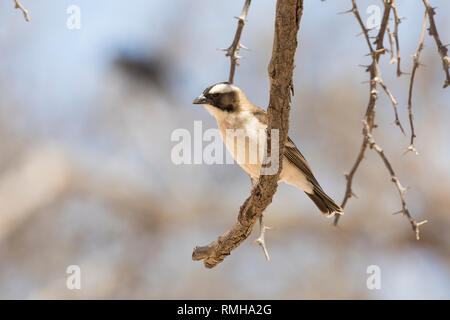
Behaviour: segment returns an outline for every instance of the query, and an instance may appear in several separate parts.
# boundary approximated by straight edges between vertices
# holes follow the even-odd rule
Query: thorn
[[[350,13],[354,12],[354,9],[353,8],[346,11],[336,13],[338,14],[336,15],[341,15]]]
[[[370,66],[371,65],[364,65],[360,64],[357,66],[368,69]]]
[[[416,226],[419,227],[429,222],[427,221],[429,220],[424,220],[418,223],[416,223]]]
[[[240,49],[241,48],[245,50],[251,51],[250,50],[250,49],[245,46],[241,43],[239,45]]]
[[[403,154],[404,155],[410,152],[412,152],[416,154],[417,155],[419,155],[419,152],[415,149],[414,145],[411,144]]]
[[[260,227],[260,234],[259,238],[254,241],[259,244],[262,248],[267,261],[270,261],[270,257],[267,250],[265,243],[265,232],[268,230],[270,230],[270,227],[265,226],[263,223],[263,216],[261,215],[259,219]]]

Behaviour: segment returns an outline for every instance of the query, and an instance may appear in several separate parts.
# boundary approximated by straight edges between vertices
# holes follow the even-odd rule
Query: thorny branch
[[[288,131],[292,84],[292,77],[294,65],[294,58],[297,46],[297,35],[303,10],[303,0],[277,0],[276,9],[274,38],[272,56],[268,69],[270,84],[270,97],[268,109],[267,146],[267,156],[270,157],[271,135],[272,129],[279,131],[279,169],[277,174],[271,175],[261,175],[256,185],[252,188],[251,193],[240,209],[237,221],[232,228],[207,246],[195,248],[192,255],[192,260],[203,260],[205,267],[212,268],[221,262],[250,235],[254,225],[271,202],[277,189],[279,174],[282,168],[282,160],[284,144],[287,138]]]
[[[226,52],[226,56],[230,58],[230,69],[229,78],[228,82],[232,84],[234,80],[234,76],[236,67],[238,64],[238,60],[242,57],[238,56],[240,48],[247,49],[245,46],[240,43],[241,34],[245,23],[248,12],[249,7],[251,3],[251,0],[246,0],[240,16],[235,18],[239,19],[238,20],[238,24],[234,39],[230,47],[226,49],[221,49]]]
[[[403,74],[400,67],[401,56],[400,55],[399,41],[398,34],[398,27],[401,21],[401,18],[399,17],[397,9],[395,0],[393,0],[387,5],[391,5],[390,6],[394,15],[394,21],[395,27],[394,25],[394,30],[391,34],[395,41],[396,51],[397,59],[396,57],[397,67],[397,77],[399,77]]]
[[[265,242],[265,232],[271,228],[263,224],[263,214],[261,214],[259,218],[260,228],[260,235],[256,241],[261,247],[262,248],[267,261],[270,261],[270,257],[267,250]]]
[[[24,16],[26,21],[29,22],[30,20],[29,14],[28,12],[22,5],[18,0],[14,0],[15,2],[15,7],[16,9],[20,9],[22,12]]]
[[[402,186],[399,180],[396,176],[391,164],[385,155],[383,149],[378,145],[376,143],[370,130],[370,128],[366,120],[363,120],[364,129],[363,130],[367,140],[370,148],[376,151],[381,158],[387,169],[391,177],[391,180],[395,185],[399,193],[402,205],[402,209],[394,214],[402,213],[407,217],[411,224],[413,230],[415,233],[417,241],[420,239],[419,228],[423,224],[427,223],[427,220],[424,220],[418,223],[412,218],[407,207],[405,198],[406,194],[406,188]]]
[[[448,50],[446,46],[442,44],[441,40],[440,40],[436,25],[434,19],[434,15],[436,14],[435,9],[431,7],[428,0],[423,0],[423,2],[428,14],[429,24],[429,33],[434,39],[436,43],[439,54],[442,60],[442,65],[446,78],[443,87],[444,89],[450,85],[450,72],[449,74],[450,59],[447,54],[448,54]]]
[[[363,23],[356,4],[356,0],[352,0],[352,9],[343,13],[353,13],[355,16],[361,28],[367,42],[372,62],[366,69],[370,74],[369,87],[369,100],[365,116],[363,120],[363,140],[356,160],[350,171],[346,176],[347,183],[344,198],[340,207],[344,208],[349,198],[355,195],[352,190],[352,184],[354,176],[358,168],[364,157],[367,147],[376,151],[383,161],[391,176],[392,181],[394,182],[399,192],[402,204],[402,210],[400,212],[408,218],[416,235],[416,239],[420,238],[419,231],[419,227],[428,221],[418,223],[412,218],[407,207],[405,198],[406,194],[406,190],[397,178],[391,165],[381,148],[375,142],[373,135],[373,129],[377,127],[374,122],[375,117],[376,101],[378,98],[377,85],[380,85],[390,99],[394,108],[395,118],[395,122],[400,128],[404,133],[404,131],[398,119],[397,108],[397,103],[387,87],[382,80],[378,64],[380,57],[386,50],[383,45],[384,36],[388,28],[388,22],[391,10],[394,12],[395,21],[396,25],[395,30],[398,30],[399,19],[394,0],[384,0],[384,12],[379,31],[375,40],[376,48],[374,49],[370,41],[369,31]],[[398,41],[398,33],[395,31],[392,36]],[[336,216],[334,222],[335,226],[338,223],[340,216]],[[398,63],[397,70],[397,75],[401,75],[400,67]],[[399,56],[399,48],[397,43],[397,53]],[[388,30],[388,37],[390,35]]]
[[[417,154],[418,153],[414,146],[414,140],[416,136],[414,126],[412,108],[412,96],[415,76],[417,69],[420,64],[419,60],[421,52],[423,48],[425,29],[426,28],[428,11],[425,10],[424,18],[419,45],[417,51],[413,56],[413,66],[411,74],[410,81],[408,99],[408,110],[409,120],[411,131],[410,144],[407,151],[411,151]]]

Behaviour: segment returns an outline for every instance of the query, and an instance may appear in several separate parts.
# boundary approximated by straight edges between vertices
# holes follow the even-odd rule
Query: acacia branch
[[[395,64],[397,61],[396,56],[395,58],[394,47],[394,32],[392,32],[388,24],[387,29],[387,30],[389,38],[390,47],[391,57],[390,64]]]
[[[287,138],[288,131],[292,84],[292,77],[294,65],[294,57],[297,46],[297,35],[303,10],[303,0],[278,0],[276,6],[275,29],[272,56],[268,69],[270,84],[270,97],[268,109],[267,146],[270,157],[271,135],[272,130],[279,130],[279,169],[276,175],[261,175],[256,185],[252,188],[251,193],[240,209],[237,221],[232,228],[207,246],[195,248],[192,255],[192,260],[203,260],[205,267],[212,268],[221,262],[249,236],[255,223],[272,201],[273,196],[277,189],[277,183],[282,167],[282,159],[284,144]]]
[[[26,21],[29,22],[30,20],[29,14],[28,12],[22,5],[18,0],[14,0],[15,4],[15,8],[17,9],[20,9],[22,12]]]
[[[419,45],[417,51],[413,56],[413,66],[411,74],[409,89],[408,100],[408,111],[410,127],[411,129],[410,144],[407,151],[411,151],[417,154],[418,153],[414,146],[414,140],[416,136],[414,126],[412,108],[412,96],[415,76],[417,69],[420,64],[419,60],[421,52],[423,48],[425,31],[426,28],[428,11],[425,10],[424,18]]]
[[[448,50],[446,46],[442,44],[437,29],[434,19],[434,15],[436,14],[435,9],[431,7],[428,0],[423,0],[424,5],[428,13],[429,27],[429,33],[434,39],[436,43],[439,54],[442,60],[442,65],[446,78],[443,87],[444,89],[450,85],[450,75],[449,71],[450,59],[447,54],[448,54]]]
[[[344,208],[349,198],[355,196],[352,190],[352,184],[354,176],[358,168],[364,157],[367,147],[376,151],[381,158],[390,174],[392,180],[395,184],[399,192],[402,204],[402,209],[400,212],[404,214],[410,222],[417,239],[419,239],[419,226],[427,222],[425,221],[418,223],[412,218],[407,207],[405,198],[406,190],[400,183],[391,165],[380,146],[376,144],[372,134],[374,128],[376,128],[375,121],[375,115],[376,101],[378,97],[377,85],[380,85],[390,99],[394,109],[396,123],[404,133],[404,131],[398,119],[397,108],[397,103],[395,99],[388,88],[382,80],[378,64],[380,57],[386,50],[383,44],[384,35],[387,32],[389,36],[388,25],[389,16],[391,11],[395,11],[394,15],[397,21],[398,15],[395,8],[395,4],[394,0],[384,0],[384,11],[382,20],[379,31],[375,39],[376,49],[374,50],[369,40],[369,31],[362,22],[355,0],[352,0],[352,9],[346,12],[352,12],[355,16],[360,25],[362,32],[365,36],[372,59],[372,63],[365,69],[370,73],[369,88],[369,100],[365,116],[363,120],[363,140],[356,160],[350,172],[346,176],[346,189],[341,207]],[[340,217],[339,215],[335,217],[334,224],[337,225]]]
[[[394,16],[394,21],[395,27],[394,25],[394,30],[391,34],[395,41],[396,51],[397,56],[396,60],[397,64],[397,77],[399,77],[404,73],[401,71],[400,64],[401,59],[400,52],[399,44],[398,31],[398,27],[401,22],[401,18],[399,17],[397,9],[395,0],[393,0],[387,4],[390,6]]]
[[[240,16],[235,18],[239,19],[238,20],[238,24],[234,39],[232,43],[229,48],[223,50],[227,52],[225,56],[230,57],[230,65],[229,80],[228,82],[232,84],[234,80],[235,69],[238,64],[238,61],[241,57],[238,55],[240,48],[247,48],[241,44],[240,40],[243,28],[245,24],[246,19],[251,0],[246,0],[245,2]]]
[[[375,107],[375,103],[378,98],[378,93],[376,89],[377,82],[377,74],[379,79],[382,79],[379,75],[378,62],[380,56],[385,50],[383,46],[383,40],[384,34],[387,30],[389,14],[385,14],[392,8],[390,6],[385,4],[385,12],[383,15],[383,19],[375,42],[377,46],[375,51],[370,40],[369,31],[365,26],[362,20],[355,0],[352,0],[352,8],[344,13],[353,13],[361,28],[366,40],[372,59],[372,63],[365,69],[370,73],[369,88],[369,99],[364,119],[368,123],[370,132],[374,128]],[[363,129],[363,140],[356,159],[349,173],[345,174],[346,180],[346,189],[341,206],[343,209],[351,197],[356,197],[352,189],[353,180],[357,170],[364,157],[368,144],[367,136],[365,135]],[[338,224],[341,215],[336,215],[334,221],[334,225]]]
[[[425,220],[418,223],[414,220],[410,214],[406,204],[406,188],[401,184],[394,171],[392,166],[389,161],[385,155],[383,150],[380,146],[376,144],[367,122],[363,119],[364,131],[365,135],[371,149],[375,150],[382,160],[389,173],[391,177],[391,180],[395,185],[399,193],[402,205],[402,209],[394,214],[402,213],[403,215],[407,217],[410,222],[412,228],[415,233],[417,241],[420,240],[419,227],[429,221]]]

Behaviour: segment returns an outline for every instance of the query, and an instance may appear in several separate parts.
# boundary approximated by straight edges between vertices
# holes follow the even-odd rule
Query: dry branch
[[[27,22],[30,21],[29,13],[28,12],[22,5],[18,0],[14,0],[15,2],[15,7],[16,9],[20,9],[22,12],[25,18],[25,19]]]
[[[238,55],[240,48],[247,48],[241,44],[240,41],[241,36],[248,12],[249,7],[251,3],[251,0],[246,0],[240,16],[235,18],[238,19],[238,24],[234,39],[232,43],[228,49],[221,49],[227,52],[225,56],[230,57],[230,62],[229,83],[234,83],[234,77],[236,66],[238,65],[238,61],[241,57]]]
[[[398,31],[398,27],[401,21],[401,18],[399,17],[397,9],[395,0],[390,1],[392,2],[388,2],[388,4],[391,8],[392,11],[394,15],[394,23],[395,25],[394,30],[392,33],[392,35],[395,41],[396,50],[397,58],[396,57],[397,65],[397,76],[399,77],[404,73],[401,71],[400,64],[401,59],[400,52],[399,44]]]
[[[376,41],[378,54],[374,49],[370,40],[369,31],[365,26],[362,20],[355,0],[352,0],[352,8],[345,13],[353,13],[359,24],[365,37],[372,59],[372,64],[368,66],[367,70],[370,74],[369,100],[365,116],[365,120],[369,125],[371,131],[374,125],[375,109],[375,103],[378,97],[378,93],[376,90],[376,73],[377,65],[380,53],[379,49],[383,49],[383,41]],[[356,159],[349,173],[345,175],[346,177],[346,189],[343,200],[340,207],[344,208],[350,198],[355,195],[352,189],[353,178],[363,159],[368,145],[367,136],[363,133],[363,140]],[[383,14],[383,21],[377,36],[377,40],[381,38],[387,28],[387,23],[389,15]],[[337,225],[341,215],[336,215],[334,221],[334,225]],[[385,6],[385,12],[387,8],[390,11],[390,6]]]
[[[410,144],[407,151],[411,151],[417,154],[418,153],[414,146],[414,140],[416,136],[414,126],[412,108],[412,96],[415,76],[417,69],[420,64],[419,60],[421,52],[423,48],[425,29],[426,28],[428,11],[425,10],[424,18],[419,45],[417,51],[413,56],[413,66],[411,74],[409,89],[408,100],[408,111],[410,127],[411,131]]]
[[[350,172],[346,176],[347,183],[343,201],[340,207],[344,208],[349,198],[355,195],[352,190],[352,184],[354,176],[358,168],[364,157],[367,147],[376,151],[381,158],[390,174],[392,180],[395,184],[399,192],[402,204],[402,209],[400,212],[404,214],[410,222],[417,239],[419,239],[419,226],[427,222],[425,221],[418,223],[412,218],[407,207],[405,198],[406,190],[397,178],[391,165],[380,146],[376,144],[372,134],[373,130],[376,126],[374,121],[375,117],[376,101],[378,97],[377,85],[380,85],[390,99],[394,108],[395,118],[395,122],[404,134],[403,128],[398,118],[397,109],[397,103],[395,99],[388,88],[382,80],[378,64],[380,57],[386,50],[383,44],[383,40],[386,33],[390,36],[388,28],[388,24],[390,13],[393,10],[397,31],[399,20],[394,0],[384,0],[384,12],[379,31],[375,40],[376,48],[374,49],[370,41],[369,31],[363,23],[356,4],[356,0],[352,0],[352,9],[346,12],[354,14],[359,24],[366,39],[372,60],[366,71],[370,73],[369,88],[369,100],[365,116],[363,120],[363,141],[356,160]],[[340,216],[336,216],[334,222],[335,226],[339,222]],[[393,37],[398,40],[398,34],[394,31]],[[399,65],[398,64],[397,75],[401,74]],[[397,45],[397,54],[399,54],[398,43]]]
[[[419,227],[424,224],[428,222],[427,220],[422,221],[418,223],[414,220],[410,214],[406,204],[406,188],[401,184],[394,171],[389,161],[385,155],[383,149],[378,145],[376,143],[370,130],[369,126],[365,120],[363,120],[364,130],[365,135],[371,149],[375,150],[381,158],[387,169],[391,177],[391,181],[394,183],[399,193],[402,205],[402,209],[394,214],[402,213],[407,217],[411,224],[413,230],[415,233],[417,241],[420,239]]]
[[[442,65],[446,78],[443,87],[444,89],[450,85],[450,72],[449,74],[450,59],[447,54],[448,54],[448,50],[446,46],[442,44],[437,29],[434,19],[435,9],[431,7],[428,0],[422,0],[425,6],[428,14],[429,24],[429,33],[434,39],[436,43],[439,54],[442,60]]]
[[[272,56],[268,69],[270,84],[270,99],[268,108],[267,147],[268,156],[270,156],[270,149],[271,129],[279,130],[279,169],[276,175],[261,175],[257,184],[252,188],[251,194],[241,206],[236,224],[228,231],[221,236],[215,241],[206,246],[195,248],[192,255],[192,260],[204,260],[204,265],[208,268],[212,268],[222,261],[249,236],[255,223],[270,203],[277,189],[277,181],[282,168],[282,158],[284,146],[288,132],[292,84],[292,77],[294,65],[294,57],[297,46],[297,35],[303,10],[303,0],[278,0],[276,6],[275,29]]]

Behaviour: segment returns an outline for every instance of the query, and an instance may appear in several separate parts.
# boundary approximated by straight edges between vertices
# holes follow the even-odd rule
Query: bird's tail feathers
[[[325,192],[320,188],[315,187],[312,193],[309,193],[305,192],[311,199],[316,205],[323,214],[328,217],[332,217],[335,214],[343,215],[344,213],[342,208],[337,204],[327,195],[326,196]]]

